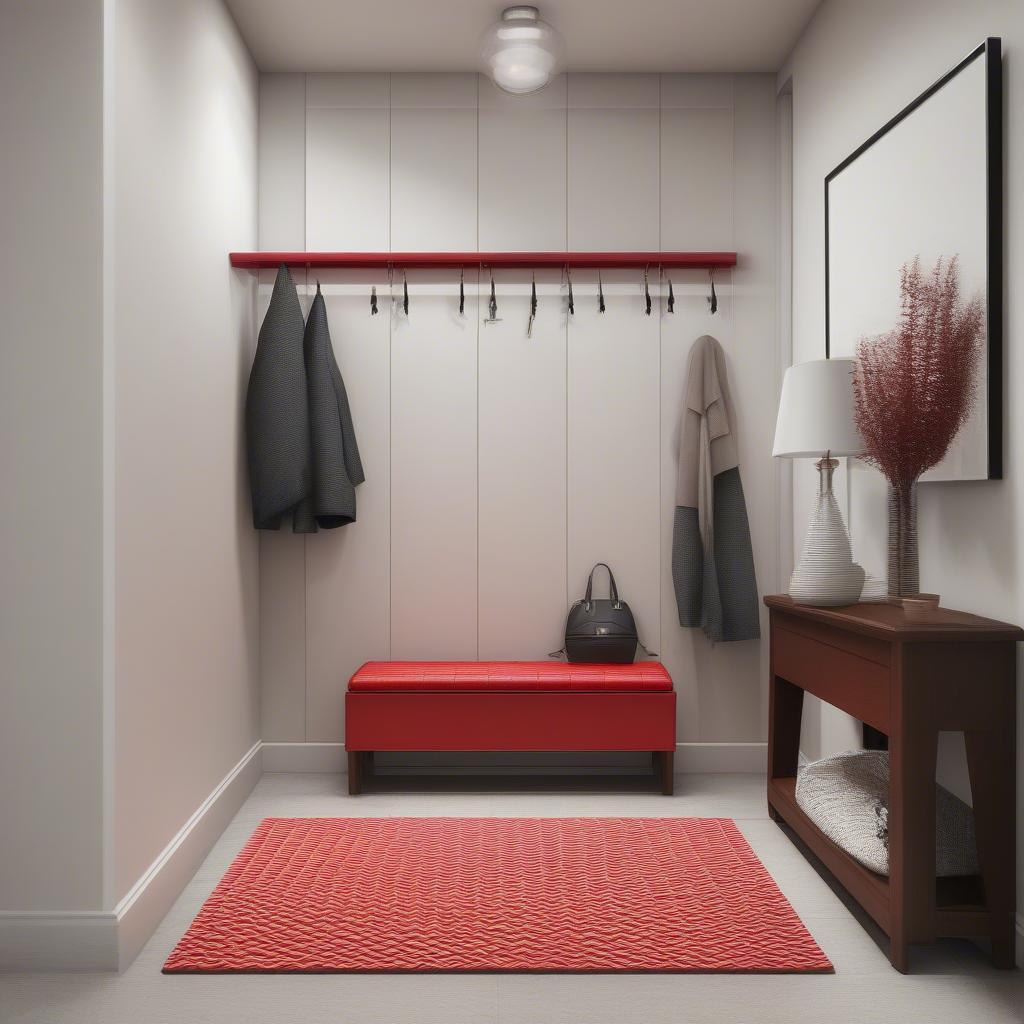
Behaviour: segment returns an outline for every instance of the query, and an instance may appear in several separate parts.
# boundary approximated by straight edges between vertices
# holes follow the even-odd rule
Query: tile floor
[[[124,974],[0,975],[0,1023],[5,1024],[369,1024],[472,1024],[476,1022],[606,1024],[815,1022],[877,1024],[1024,1022],[1024,973],[993,971],[982,952],[969,942],[948,940],[914,950],[911,976],[900,976],[889,967],[882,937],[851,910],[766,814],[763,777],[742,775],[688,775],[677,778],[677,796],[667,799],[640,788],[647,780],[558,781],[389,779],[355,800],[345,795],[342,778],[326,775],[265,775],[134,964]],[[671,815],[733,817],[836,968],[833,976],[653,975],[462,975],[162,976],[162,962],[259,820],[266,816],[358,815],[658,816]]]

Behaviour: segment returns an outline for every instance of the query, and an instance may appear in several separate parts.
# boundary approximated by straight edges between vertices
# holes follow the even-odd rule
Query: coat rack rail
[[[476,267],[532,269],[569,267],[582,269],[649,268],[719,269],[735,267],[738,255],[734,252],[628,251],[612,252],[307,252],[284,251],[280,252],[230,252],[231,266],[241,269],[275,269],[282,263],[292,266],[363,269],[384,268],[455,268]]]

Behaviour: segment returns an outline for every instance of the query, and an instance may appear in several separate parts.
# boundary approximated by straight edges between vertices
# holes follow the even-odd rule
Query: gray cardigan
[[[740,475],[733,414],[723,350],[717,340],[705,334],[695,342],[690,356],[680,424],[678,469],[672,552],[672,571],[680,625],[687,627],[701,626],[712,641],[754,640],[760,636],[758,598],[747,514]]]

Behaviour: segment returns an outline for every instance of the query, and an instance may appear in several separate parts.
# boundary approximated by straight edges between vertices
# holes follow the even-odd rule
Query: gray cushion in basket
[[[851,751],[810,763],[798,773],[795,794],[798,805],[825,835],[864,866],[881,875],[889,874],[888,828],[889,756],[886,751]],[[936,785],[936,872],[938,876],[969,875],[978,872],[972,810],[968,805],[944,788]]]

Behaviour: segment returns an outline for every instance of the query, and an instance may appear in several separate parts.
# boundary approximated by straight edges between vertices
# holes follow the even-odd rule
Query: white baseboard
[[[228,773],[182,827],[143,875],[116,907],[118,946],[117,969],[124,970],[136,957],[226,827],[253,789],[261,774],[261,742],[257,741]]]
[[[116,915],[112,912],[0,912],[0,971],[106,971],[116,969],[118,961],[118,931]]]
[[[748,743],[677,743],[675,768],[677,774],[696,773],[745,773],[764,774],[766,769],[767,744],[762,742]],[[263,771],[268,772],[322,773],[340,773],[346,771],[346,759],[343,743],[271,742],[263,744]],[[543,772],[544,768],[538,767],[532,770]],[[565,771],[564,767],[558,765],[558,771]]]
[[[343,743],[325,742],[263,742],[262,747],[262,759],[263,771],[267,773],[335,773],[345,772],[347,768],[347,760]]]
[[[675,769],[677,774],[722,773],[766,774],[767,758],[767,742],[710,742],[706,743],[677,743]]]
[[[261,742],[256,742],[218,784],[112,912],[0,912],[0,971],[123,971],[137,955],[255,785],[261,773]]]

